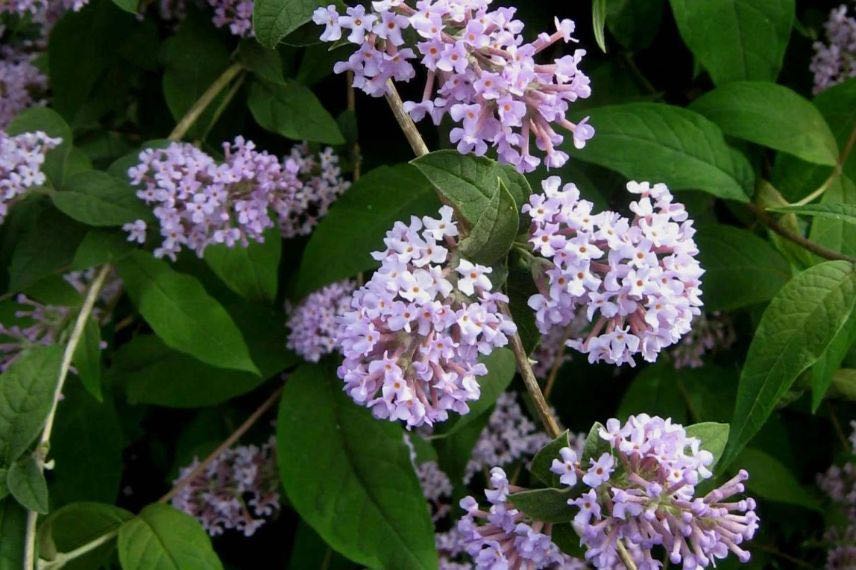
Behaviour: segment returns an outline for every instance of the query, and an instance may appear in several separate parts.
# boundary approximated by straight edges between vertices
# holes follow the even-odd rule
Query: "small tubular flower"
[[[290,331],[287,340],[287,347],[309,362],[317,362],[325,355],[334,352],[337,348],[336,339],[337,319],[348,309],[351,295],[356,287],[352,281],[340,281],[332,284],[310,294],[290,312],[287,326]]]
[[[513,507],[508,498],[509,493],[524,490],[509,484],[505,471],[495,466],[490,473],[489,487],[485,491],[485,495],[491,506],[485,511],[471,495],[460,500],[460,505],[466,512],[456,526],[457,537],[464,551],[471,556],[477,569],[493,569],[504,568],[511,569],[550,568],[579,569],[586,568],[584,563],[561,552],[550,538],[552,525],[531,519]]]
[[[610,363],[635,365],[634,355],[640,354],[645,361],[654,361],[661,349],[674,344],[690,330],[693,318],[700,314],[700,277],[703,271],[696,259],[698,250],[692,238],[695,231],[682,204],[675,202],[666,185],[630,182],[626,188],[640,198],[629,205],[636,216],[631,220],[609,210],[595,215],[592,202],[580,199],[578,189],[572,184],[563,185],[558,177],[550,177],[542,182],[544,193],[532,195],[522,209],[531,219],[530,240],[540,268],[535,280],[540,292],[529,298],[529,306],[535,311],[538,328],[546,335],[555,327],[566,327],[582,314],[590,325],[585,335],[571,336],[566,345],[588,355],[589,362],[605,361]]]
[[[477,265],[464,265],[457,249],[458,230],[450,207],[443,206],[439,219],[411,217],[409,225],[398,221],[383,239],[387,249],[372,254],[382,264],[368,282],[354,293],[349,309],[342,317],[338,338],[345,357],[338,371],[347,392],[357,403],[369,407],[377,418],[404,421],[409,428],[445,421],[450,410],[463,415],[470,410],[466,402],[478,399],[481,390],[476,378],[487,373],[487,368],[477,359],[508,343],[508,335],[516,331],[514,324],[500,312],[498,303],[507,301],[507,297],[493,290],[489,279],[480,280],[479,275],[489,274],[491,269]],[[459,285],[461,279],[472,279],[472,295],[462,291]]]
[[[0,130],[0,224],[4,221],[10,206],[30,190],[46,183],[46,177],[42,170],[47,152],[61,144],[62,140],[58,138],[52,138],[40,131],[10,136]]]
[[[207,532],[212,536],[220,535],[227,529],[237,529],[247,536],[252,536],[265,520],[280,509],[279,496],[279,478],[275,463],[275,441],[272,435],[269,440],[261,446],[251,445],[228,449],[222,453],[201,473],[186,484],[172,500],[172,506],[198,519]],[[177,482],[191,473],[199,463],[195,458],[191,464],[180,470]]]
[[[567,503],[578,510],[572,523],[587,550],[585,558],[597,568],[612,568],[619,563],[617,541],[622,539],[640,569],[660,568],[659,556],[651,551],[661,545],[672,564],[681,564],[684,569],[706,568],[733,552],[741,562],[747,562],[751,555],[740,546],[753,537],[759,525],[754,499],[727,500],[743,491],[748,474],[744,469],[730,480],[702,497],[696,496],[696,486],[711,475],[712,454],[701,448],[701,440],[688,436],[683,427],[666,419],[641,414],[629,417],[624,425],[612,418],[598,434],[608,444],[609,450],[583,464],[564,448],[551,467],[553,472],[570,480],[569,465],[574,465],[585,491]]]
[[[483,155],[491,147],[495,148],[501,161],[514,165],[520,172],[531,172],[543,161],[532,153],[533,144],[544,153],[544,163],[549,167],[561,167],[569,156],[557,147],[565,140],[561,130],[570,132],[576,148],[582,148],[595,132],[585,119],[576,124],[567,119],[571,103],[590,96],[589,78],[578,68],[586,50],[580,49],[545,64],[536,63],[536,56],[556,42],[571,43],[575,24],[569,20],[555,21],[555,32],[541,34],[532,43],[524,43],[522,22],[514,18],[516,9],[506,7],[489,10],[490,0],[420,0],[414,9],[402,1],[373,2],[373,10],[367,12],[363,6],[349,7],[345,15],[339,14],[335,5],[318,8],[313,15],[314,23],[326,26],[320,38],[324,41],[339,41],[344,35],[348,42],[361,46],[347,60],[336,63],[335,73],[354,72],[354,86],[373,96],[382,96],[387,92],[387,80],[408,81],[416,75],[412,62],[418,58],[428,72],[421,102],[405,102],[405,109],[416,122],[428,117],[437,125],[447,113],[457,125],[450,131],[450,139],[461,153]],[[406,37],[416,37],[415,43],[408,43]]]

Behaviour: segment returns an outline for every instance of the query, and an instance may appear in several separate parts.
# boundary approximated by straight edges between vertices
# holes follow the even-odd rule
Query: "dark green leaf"
[[[72,270],[79,271],[106,263],[112,263],[122,258],[135,248],[128,241],[125,234],[114,230],[92,229],[84,236],[75,253],[71,265]]]
[[[356,566],[331,549],[315,531],[302,520],[298,525],[290,551],[287,568],[291,570],[303,570],[311,568],[325,568],[329,570],[345,570]]]
[[[646,48],[650,45],[659,29],[664,7],[664,0],[606,0],[606,23],[609,30],[622,46],[630,50],[638,50]],[[596,86],[600,84],[593,82]]]
[[[196,519],[167,505],[155,503],[144,508],[138,516],[122,524],[119,530],[118,539],[119,558],[123,570],[210,570],[223,569],[222,564],[213,549],[208,535]]]
[[[9,123],[6,129],[7,135],[15,135],[27,132],[41,131],[52,137],[62,139],[62,143],[47,153],[42,169],[54,187],[60,187],[63,182],[66,172],[73,141],[72,130],[61,116],[51,109],[37,106],[24,111]]]
[[[720,460],[725,449],[728,441],[730,426],[724,423],[710,422],[703,422],[687,426],[686,431],[689,436],[697,438],[701,440],[701,447],[705,450],[711,453],[714,457],[714,462],[708,467],[712,470]]]
[[[856,276],[852,264],[842,261],[830,261],[816,265],[797,275],[782,288],[769,304],[762,317],[750,346],[741,375],[734,415],[731,425],[731,435],[723,463],[727,466],[755,435],[799,375],[819,359],[848,319],[856,302]]]
[[[823,203],[816,203],[799,206],[795,206],[768,208],[772,211],[784,213],[791,213],[808,216],[828,218],[834,220],[851,224],[856,224],[856,204],[852,204],[839,202],[827,202]]]
[[[57,554],[70,552],[116,529],[123,523],[133,518],[133,514],[123,509],[111,505],[87,502],[81,502],[67,505],[51,513],[39,526],[37,543],[39,557],[49,561],[55,559]],[[115,541],[110,541],[94,550],[66,563],[63,567],[67,570],[83,570],[100,567],[106,563],[115,549]]]
[[[51,199],[56,207],[71,218],[91,226],[119,226],[138,219],[151,220],[151,211],[136,196],[130,185],[104,172],[90,170],[69,176],[61,191],[51,193]]]
[[[789,469],[774,457],[758,449],[747,448],[739,456],[736,464],[748,471],[750,476],[745,485],[749,492],[767,500],[799,506],[821,512],[820,501],[801,486]]]
[[[247,38],[241,41],[238,51],[238,59],[244,67],[251,71],[258,77],[268,82],[285,86],[286,82],[283,72],[283,63],[279,53],[273,49],[268,49],[262,46],[254,38]]]
[[[686,419],[686,405],[678,385],[678,378],[679,374],[668,360],[662,359],[656,364],[645,368],[635,377],[623,397],[616,413],[617,418],[625,420],[629,415],[643,413],[665,417],[671,417],[676,423],[684,423]]]
[[[397,424],[373,418],[368,410],[355,404],[343,393],[333,365],[304,366],[291,375],[284,389],[277,424],[277,457],[282,481],[293,507],[332,547],[358,563],[373,567],[398,568],[436,568],[437,560],[434,545],[434,532],[427,506],[411,463],[403,431]]]
[[[719,126],[725,134],[797,156],[809,162],[828,165],[835,165],[839,150],[832,132],[821,114],[810,102],[786,87],[765,81],[739,81],[726,84],[704,95],[692,103],[691,109],[705,116]]]
[[[606,0],[592,0],[592,24],[596,43],[603,53],[607,52],[604,35],[604,31],[606,23],[607,11],[607,4]]]
[[[228,247],[223,244],[206,248],[204,258],[209,267],[228,287],[248,300],[255,301],[271,302],[276,296],[278,284],[278,273],[282,242],[279,228],[273,228],[265,232],[263,243],[251,242],[248,247]]]
[[[148,252],[134,251],[116,265],[129,294],[142,315],[160,338],[170,347],[189,354],[210,365],[258,374],[258,370],[253,362],[241,333],[230,316],[216,300],[208,294],[196,278],[173,270],[167,262],[153,258]]]
[[[269,48],[273,48],[286,36],[302,25],[310,21],[313,11],[323,3],[316,0],[255,0],[254,5],[253,19],[254,29],[256,37],[261,44]]]
[[[4,570],[16,570],[22,568],[24,564],[24,552],[25,544],[27,511],[11,498],[0,500],[0,567]]]
[[[335,120],[308,88],[294,81],[281,85],[256,80],[251,86],[247,103],[256,122],[264,128],[287,138],[336,145],[343,144],[345,141]]]
[[[138,4],[138,0],[112,0],[114,4],[123,10],[133,14],[137,13]]]
[[[55,388],[57,384],[63,349],[59,346],[40,346],[25,350],[0,377],[0,463],[8,465],[15,461],[25,452],[40,433],[52,405]]]
[[[598,459],[602,454],[610,451],[610,447],[609,442],[600,436],[600,431],[605,429],[603,425],[599,422],[595,422],[587,435],[583,448],[583,452],[580,458],[581,464],[587,467],[590,459]]]
[[[498,189],[491,198],[467,236],[460,243],[461,254],[475,262],[489,265],[505,257],[510,249],[516,236],[519,223],[518,211],[514,200],[502,180],[497,178]]]
[[[573,498],[570,487],[561,490],[553,488],[544,489],[533,489],[510,494],[509,498],[515,507],[533,519],[547,523],[562,523],[569,522],[574,516],[577,510],[571,507],[567,502],[569,498]]]
[[[856,340],[856,321],[851,317],[835,336],[817,362],[811,367],[812,412],[816,412],[822,402],[825,395],[832,383],[834,373],[838,370],[847,354]]]
[[[90,317],[87,321],[82,337],[73,356],[73,364],[83,385],[91,395],[100,401],[102,400],[101,387],[101,334],[100,327],[96,319]]]
[[[844,220],[825,216],[818,216],[812,223],[809,238],[817,243],[847,255],[856,256],[856,227]],[[856,207],[856,185],[848,176],[839,176],[831,181],[819,204],[811,206],[815,208],[834,208],[851,209]]]
[[[383,248],[382,238],[397,220],[408,220],[411,215],[431,215],[437,212],[438,202],[426,179],[414,167],[407,165],[397,165],[392,167],[383,166],[371,171],[354,184],[331,208],[327,216],[323,218],[315,229],[304,252],[295,286],[295,297],[300,298],[327,284],[373,268],[378,264],[369,253]]]
[[[740,80],[761,80],[774,81],[778,75],[789,38],[795,10],[794,0],[712,0],[701,2],[693,0],[671,0],[672,9],[682,37],[695,56],[707,70],[717,85]]]
[[[581,150],[567,148],[578,159],[600,165],[617,171],[631,179],[665,183],[673,190],[698,189],[722,198],[746,202],[753,189],[753,171],[745,157],[728,147],[719,128],[703,116],[684,108],[654,103],[631,103],[586,110],[597,135]]]
[[[47,483],[34,457],[30,456],[22,459],[11,464],[7,473],[6,484],[11,496],[27,509],[45,515],[49,510]]]
[[[746,230],[724,225],[703,227],[695,236],[700,252],[700,262],[706,273],[702,276],[705,305],[708,311],[729,310],[770,300],[790,278],[791,270],[787,260],[765,240]]]
[[[531,463],[530,472],[544,484],[550,487],[560,487],[559,476],[550,471],[553,460],[560,458],[559,452],[562,448],[571,446],[568,439],[569,432],[567,430],[558,436],[536,453]]]

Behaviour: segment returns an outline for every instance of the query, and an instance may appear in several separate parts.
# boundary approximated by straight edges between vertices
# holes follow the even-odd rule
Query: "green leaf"
[[[51,137],[62,139],[62,143],[47,153],[42,168],[48,179],[55,187],[59,187],[63,182],[72,148],[73,140],[72,130],[63,118],[56,112],[45,107],[38,106],[23,111],[10,122],[6,129],[6,133],[11,136],[28,132],[42,131]]]
[[[592,21],[595,40],[601,51],[605,53],[607,52],[604,35],[604,29],[606,24],[607,10],[607,4],[606,0],[592,0]]]
[[[609,442],[600,437],[600,431],[606,428],[599,422],[595,422],[587,434],[580,460],[582,465],[587,465],[589,459],[598,459],[602,454],[610,451]]]
[[[698,189],[723,198],[746,202],[752,192],[754,175],[746,158],[727,145],[720,129],[708,119],[688,109],[657,103],[629,103],[586,110],[597,135],[582,149],[566,148],[578,159],[600,165],[619,172],[628,178],[666,183],[672,190]]]
[[[701,2],[693,0],[671,0],[672,10],[683,40],[712,77],[715,84],[722,85],[732,81],[747,80],[759,80],[774,81],[778,75],[789,39],[795,8],[795,0],[712,0]]]
[[[840,368],[833,373],[832,378],[832,389],[835,394],[851,401],[856,401],[856,369],[848,368]]]
[[[282,246],[279,228],[272,228],[264,233],[264,243],[251,242],[247,247],[228,247],[224,244],[216,245],[206,248],[204,258],[209,267],[229,288],[250,301],[272,302],[276,296],[278,285],[278,272]]]
[[[622,46],[629,50],[640,50],[649,47],[660,27],[663,12],[664,0],[606,0],[606,23],[609,30]]]
[[[239,45],[237,56],[241,64],[259,78],[269,82],[285,86],[286,82],[283,71],[283,62],[279,52],[274,49],[268,49],[262,46],[253,38],[244,38]]]
[[[0,377],[0,463],[8,465],[15,461],[25,452],[40,433],[52,405],[54,393],[57,383],[63,349],[59,346],[39,346],[26,349]]]
[[[528,198],[531,189],[520,174],[512,174],[511,170],[488,158],[461,154],[454,150],[439,150],[414,159],[412,163],[424,174],[433,185],[455,208],[471,224],[476,224],[484,212],[489,206],[497,191],[496,181],[498,177],[504,183],[514,199],[518,210]]]
[[[35,458],[31,456],[15,462],[11,464],[7,472],[6,483],[10,493],[23,507],[41,514],[46,514],[49,509],[47,484],[43,474],[39,468]]]
[[[701,96],[692,103],[691,108],[714,122],[728,135],[791,154],[809,162],[835,166],[839,149],[832,132],[820,112],[808,101],[787,87],[764,81],[737,81],[722,86]]]
[[[570,488],[560,489],[547,488],[543,489],[533,489],[510,494],[509,499],[515,507],[533,519],[547,523],[565,523],[571,520],[576,513],[576,509],[567,504],[568,499],[573,498]]]
[[[790,470],[774,457],[758,449],[747,448],[739,456],[736,462],[739,466],[749,472],[750,477],[744,484],[749,492],[766,500],[799,506],[822,512],[819,500],[799,484]]]
[[[549,487],[559,487],[561,484],[559,480],[559,476],[550,471],[553,460],[560,457],[559,452],[562,448],[570,446],[568,437],[570,432],[566,430],[558,436],[536,453],[531,463],[530,472],[542,482]]]
[[[108,373],[110,377],[123,383],[128,401],[133,404],[145,404],[181,408],[189,408],[215,405],[257,388],[266,377],[239,371],[213,367],[183,353],[171,349],[154,335],[139,335],[123,346],[115,353],[112,366]]]
[[[104,172],[89,170],[69,176],[62,189],[51,194],[51,199],[56,207],[71,218],[91,226],[119,226],[138,219],[151,220],[151,211],[137,198],[133,189],[129,184]]]
[[[137,14],[138,2],[140,0],[112,0],[114,4],[123,10],[132,14]]]
[[[8,469],[3,466],[0,470],[0,501],[2,501],[5,497],[9,495],[9,490],[6,483],[7,473],[8,475]]]
[[[82,383],[89,393],[99,401],[102,401],[101,384],[101,334],[100,327],[96,319],[90,317],[86,323],[82,337],[73,355],[73,364]]]
[[[705,306],[708,311],[729,310],[767,301],[773,297],[790,278],[791,270],[787,260],[767,241],[748,231],[731,226],[717,225],[702,227],[694,238],[700,250],[700,262],[706,273],[702,276]]]
[[[841,365],[844,359],[856,340],[856,321],[851,317],[835,336],[827,348],[811,369],[812,411],[816,412],[822,402],[827,391],[832,384],[834,375]]]
[[[507,388],[516,373],[516,362],[513,354],[509,349],[501,348],[493,351],[488,357],[483,357],[482,361],[488,369],[488,374],[477,379],[481,390],[481,396],[477,401],[469,405],[470,411],[463,415],[455,416],[437,428],[437,437],[447,437],[459,431],[465,426],[478,418],[494,406],[497,399]]]
[[[490,414],[485,413],[475,418],[453,434],[447,437],[433,441],[433,445],[436,450],[438,463],[442,471],[449,477],[456,489],[460,487],[466,474],[468,464],[475,445],[490,419]]]
[[[290,376],[283,392],[277,424],[277,457],[281,479],[293,507],[333,548],[360,564],[372,567],[397,568],[437,568],[437,557],[434,546],[434,532],[427,506],[411,463],[402,428],[393,422],[375,419],[368,410],[355,404],[343,393],[333,365],[304,365]]]
[[[37,540],[39,557],[49,561],[54,560],[59,553],[68,553],[98,538],[118,529],[121,524],[133,518],[133,514],[123,509],[111,505],[89,502],[80,502],[67,505],[49,514],[39,526]],[[66,563],[63,568],[67,570],[82,570],[101,567],[107,564],[111,555],[115,550],[115,541],[109,541],[103,545]]]
[[[290,549],[287,568],[291,570],[303,570],[311,568],[325,568],[329,570],[338,570],[353,569],[355,565],[332,550],[310,526],[304,522],[300,521],[294,534],[294,540]]]
[[[310,21],[313,11],[323,3],[316,0],[254,0],[253,23],[255,35],[261,44],[269,48],[273,48],[286,36],[302,25]]]
[[[213,549],[208,535],[196,519],[167,505],[156,503],[145,507],[138,516],[122,524],[119,530],[118,539],[119,558],[123,570],[182,570],[192,568],[196,570],[223,569],[222,564]]]
[[[20,237],[13,253],[9,273],[10,277],[9,292],[17,292],[52,274],[66,271],[70,266],[76,250],[85,235],[86,228],[52,208],[47,208],[39,214],[32,226],[26,228]]]
[[[281,85],[254,80],[250,87],[247,104],[255,120],[263,128],[287,138],[336,145],[343,144],[345,140],[336,121],[324,107],[310,89],[294,81]]]
[[[856,256],[856,227],[847,221],[827,216],[818,216],[812,223],[809,238],[817,243],[847,255]],[[808,207],[835,209],[840,207],[842,211],[851,210],[856,206],[856,185],[848,176],[839,176],[831,181],[819,204],[813,204]]]
[[[116,230],[93,229],[86,233],[76,250],[71,265],[71,269],[77,271],[86,269],[106,263],[113,263],[128,254],[134,247],[127,239],[126,234]]]
[[[310,238],[301,261],[294,289],[296,298],[300,298],[329,283],[349,277],[378,266],[369,253],[383,248],[382,238],[397,220],[407,220],[412,215],[436,215],[439,205],[427,180],[413,166],[401,164],[391,167],[383,166],[373,170],[362,177],[334,203],[329,212],[317,225]]]
[[[703,422],[690,425],[686,429],[687,435],[700,439],[702,448],[711,453],[714,457],[714,462],[708,467],[712,470],[720,460],[725,449],[728,441],[730,426],[724,423],[710,422]]]
[[[118,413],[112,398],[108,397],[100,402],[91,396],[81,385],[67,382],[63,392],[64,398],[57,410],[55,427],[52,437],[50,457],[55,461],[55,467],[51,473],[51,503],[55,507],[82,500],[98,501],[108,503],[114,502],[119,493],[123,467],[123,457],[124,439]]]
[[[258,370],[253,362],[241,333],[230,316],[216,300],[207,293],[199,281],[192,276],[174,271],[167,262],[153,258],[149,252],[134,251],[117,264],[117,269],[125,284],[128,293],[142,315],[158,336],[170,347],[189,354],[210,365],[258,374]]]
[[[798,206],[793,206],[768,208],[768,210],[784,213],[792,213],[801,215],[828,218],[834,220],[844,222],[850,224],[856,224],[856,204],[843,203],[839,202],[827,202],[825,203],[816,203]]]
[[[4,570],[16,570],[24,567],[24,550],[25,546],[27,511],[9,496],[8,497],[0,502],[0,567]]]
[[[616,413],[616,417],[623,420],[632,414],[645,413],[671,418],[678,423],[683,423],[686,419],[686,405],[678,385],[678,373],[670,361],[663,359],[659,362],[645,368],[634,378],[623,397]]]
[[[468,234],[461,242],[460,246],[461,252],[466,258],[478,263],[489,265],[504,258],[510,249],[517,233],[519,222],[518,210],[514,200],[502,180],[497,179],[498,188]]]
[[[731,435],[723,464],[727,466],[755,435],[799,375],[819,359],[848,319],[856,302],[856,274],[852,264],[842,261],[829,261],[814,266],[797,275],[780,290],[764,312],[751,344],[742,370],[733,419],[731,423]]]

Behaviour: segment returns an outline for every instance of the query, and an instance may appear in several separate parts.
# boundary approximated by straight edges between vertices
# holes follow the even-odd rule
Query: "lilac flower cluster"
[[[827,88],[845,81],[850,78],[856,77],[856,18],[848,15],[848,7],[843,4],[837,8],[832,10],[827,21],[824,25],[827,43],[818,41],[813,44],[815,53],[809,67],[810,71],[814,74],[814,92],[817,93]]]
[[[420,464],[416,469],[416,471],[423,494],[430,504],[432,513],[432,520],[435,522],[447,516],[452,508],[449,502],[453,492],[453,488],[450,480],[446,474],[440,469],[437,461],[427,461]]]
[[[683,427],[666,419],[641,414],[629,417],[625,425],[612,418],[598,435],[609,444],[610,450],[590,460],[590,465],[582,465],[579,452],[567,447],[560,450],[560,458],[554,460],[550,471],[560,476],[561,484],[573,487],[580,481],[588,490],[567,503],[578,508],[573,524],[587,550],[586,557],[597,568],[613,568],[618,561],[617,540],[625,541],[639,568],[660,568],[660,563],[651,552],[654,546],[661,545],[673,564],[683,564],[684,569],[705,568],[732,552],[744,563],[751,557],[740,545],[754,536],[760,522],[755,512],[755,502],[752,498],[725,502],[731,497],[744,491],[743,482],[749,477],[745,470],[703,497],[696,497],[696,485],[711,476],[712,455],[701,448],[701,440],[688,436]]]
[[[552,125],[571,131],[575,146],[581,148],[595,133],[585,120],[575,124],[566,118],[571,103],[590,95],[589,79],[578,67],[586,51],[580,49],[546,64],[535,63],[536,56],[558,41],[573,42],[574,23],[570,20],[555,21],[556,32],[540,34],[534,42],[524,43],[523,34],[524,24],[515,18],[515,8],[488,9],[492,0],[418,0],[415,10],[400,0],[380,0],[372,3],[374,9],[368,12],[360,5],[348,8],[344,16],[333,5],[315,10],[312,21],[325,26],[321,39],[332,43],[343,37],[360,48],[346,61],[336,63],[335,73],[354,72],[354,86],[373,96],[385,95],[388,80],[408,81],[416,75],[411,60],[419,58],[427,70],[427,79],[421,102],[405,102],[405,108],[416,122],[429,116],[436,125],[447,113],[456,124],[449,137],[461,153],[485,154],[489,147],[495,147],[500,160],[513,165],[522,172],[531,172],[541,163],[541,159],[531,154],[531,141],[545,154],[544,162],[549,167],[561,167],[569,156],[557,148],[565,139]],[[418,41],[413,45],[407,45],[406,30],[412,30]]]
[[[62,140],[58,138],[52,138],[40,131],[10,136],[0,130],[0,224],[4,221],[10,206],[28,191],[45,183],[46,177],[42,170],[47,152],[61,144]]]
[[[725,315],[716,312],[709,315],[702,313],[693,320],[691,331],[685,336],[669,351],[673,359],[673,364],[676,369],[701,367],[704,363],[701,357],[712,351],[728,349],[736,340],[736,334],[729,318]]]
[[[506,466],[517,460],[529,459],[551,440],[523,413],[514,392],[507,392],[500,395],[485,427],[480,434],[465,469],[464,483],[468,483],[475,474],[495,466]]]
[[[675,343],[690,330],[693,318],[700,314],[700,277],[703,272],[696,258],[698,250],[692,238],[695,231],[682,204],[675,202],[666,185],[630,182],[626,189],[641,196],[629,206],[636,216],[631,220],[610,211],[593,214],[593,203],[581,199],[575,184],[561,185],[561,180],[554,176],[542,181],[543,194],[533,194],[523,209],[531,218],[530,242],[535,252],[544,258],[536,260],[542,266],[536,281],[540,292],[529,298],[529,305],[535,311],[538,328],[545,334],[556,326],[565,327],[582,313],[591,325],[587,335],[569,339],[566,345],[587,354],[589,362],[605,361],[610,363],[635,365],[634,355],[639,354],[647,361],[654,361],[661,349]]]
[[[331,204],[350,187],[350,182],[343,177],[339,163],[339,158],[331,147],[327,147],[315,156],[310,150],[306,143],[293,146],[289,155],[285,158],[284,167],[287,172],[295,175],[294,192],[286,207],[277,208],[278,221],[283,237],[290,238],[302,235],[309,235],[320,219],[326,215]]]
[[[346,280],[334,283],[310,294],[295,308],[290,311],[287,326],[290,331],[287,340],[287,347],[308,361],[317,363],[321,358],[337,349],[336,340],[337,320],[349,307],[351,295],[355,288],[355,283]]]
[[[56,20],[61,13],[68,11],[79,11],[89,3],[89,0],[4,0],[0,5],[0,14],[7,13],[16,15],[20,17],[29,17],[32,21],[40,23],[51,23]]]
[[[467,513],[458,521],[457,528],[465,551],[473,558],[476,568],[493,569],[498,568],[523,569],[560,567],[570,569],[585,568],[583,563],[562,553],[550,539],[551,525],[529,519],[525,514],[515,509],[508,499],[508,493],[524,490],[509,484],[505,471],[495,466],[490,473],[489,487],[485,491],[485,495],[491,506],[487,511],[480,508],[477,501],[470,495],[460,501],[460,505]]]
[[[488,369],[477,359],[508,343],[508,336],[516,331],[515,324],[500,311],[499,304],[507,301],[507,297],[491,289],[490,268],[469,262],[456,252],[458,231],[451,207],[440,208],[440,218],[412,217],[410,223],[396,222],[384,239],[386,249],[372,254],[381,264],[367,284],[353,294],[350,310],[343,315],[338,339],[346,356],[337,373],[345,382],[345,389],[357,403],[370,407],[377,418],[404,421],[408,427],[429,426],[447,419],[450,410],[463,415],[470,410],[466,402],[478,399],[481,390],[476,378],[486,374]]]
[[[0,129],[5,129],[14,117],[27,108],[42,104],[40,97],[47,89],[47,79],[37,67],[33,64],[36,54],[9,46],[1,46],[0,51],[0,108]]]
[[[824,534],[824,539],[830,546],[827,556],[827,569],[834,570],[856,567],[856,464],[851,460],[841,465],[832,465],[825,473],[818,475],[817,480],[818,486],[832,501],[835,506],[844,512],[847,525],[842,528],[831,526]],[[856,455],[856,421],[851,421],[850,454]]]
[[[213,536],[222,534],[225,529],[235,529],[243,532],[244,536],[251,536],[265,521],[265,517],[269,517],[279,510],[279,480],[274,457],[275,441],[272,435],[264,445],[238,446],[223,452],[199,475],[188,482],[172,500],[174,507],[198,519],[208,533]],[[176,483],[191,473],[200,464],[195,458],[192,463],[181,470]]]
[[[214,9],[214,16],[212,20],[215,26],[219,28],[227,27],[232,34],[239,37],[249,37],[254,36],[252,22],[254,4],[253,0],[207,0],[209,5]]]
[[[0,371],[5,371],[20,355],[26,349],[33,346],[47,346],[56,344],[68,324],[71,311],[69,307],[42,304],[30,298],[23,294],[19,294],[16,299],[17,303],[23,308],[14,313],[15,323],[10,325],[0,323],[0,336],[4,337],[0,344]]]

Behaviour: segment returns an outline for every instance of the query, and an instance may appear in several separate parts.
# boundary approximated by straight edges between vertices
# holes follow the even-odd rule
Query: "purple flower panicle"
[[[47,152],[61,144],[62,140],[58,138],[52,138],[40,131],[10,136],[0,130],[0,224],[4,221],[10,206],[30,190],[44,184],[47,179],[42,170]]]
[[[725,315],[716,312],[708,315],[701,314],[696,317],[691,324],[692,328],[690,332],[681,339],[670,351],[675,369],[688,368],[698,368],[704,365],[703,356],[710,352],[729,348],[736,340],[736,334],[729,318]]]
[[[219,28],[228,28],[233,35],[240,37],[250,37],[254,35],[252,21],[254,5],[253,0],[207,0],[209,5],[214,9],[214,15],[212,19],[215,26]]]
[[[457,247],[458,230],[450,206],[440,208],[440,218],[412,217],[410,223],[396,222],[384,239],[386,249],[372,254],[381,264],[368,283],[353,294],[350,310],[342,316],[339,338],[345,358],[338,370],[339,377],[345,381],[345,389],[355,402],[369,407],[377,418],[404,421],[409,428],[445,421],[450,410],[463,415],[470,410],[466,402],[479,399],[480,389],[477,379],[488,371],[477,359],[508,343],[508,335],[516,331],[515,325],[499,310],[499,303],[507,302],[507,296],[495,291],[489,277],[491,269],[460,257]]]
[[[26,50],[16,49],[10,46],[1,46],[0,51],[0,108],[0,129],[5,129],[15,116],[30,107],[43,104],[41,97],[47,90],[47,78],[33,63],[37,55]]]
[[[336,340],[337,320],[349,307],[351,295],[356,287],[352,281],[340,281],[332,284],[310,294],[290,312],[287,326],[290,330],[287,340],[287,347],[309,362],[317,362],[325,355],[334,352],[337,348]]]
[[[605,361],[610,363],[635,365],[634,355],[640,354],[647,361],[654,361],[661,349],[675,343],[690,330],[693,318],[700,313],[700,277],[703,272],[696,258],[698,249],[692,238],[695,231],[682,204],[675,202],[666,185],[630,182],[626,187],[640,198],[629,205],[635,215],[632,221],[610,210],[595,214],[592,203],[581,199],[575,184],[562,184],[558,177],[549,177],[541,183],[545,193],[532,195],[523,210],[531,219],[530,242],[541,266],[536,282],[540,292],[529,299],[529,305],[536,313],[536,323],[544,335],[556,327],[566,327],[582,314],[590,324],[586,335],[572,336],[566,345],[588,355],[589,362]]]
[[[848,15],[848,6],[843,4],[837,8],[832,10],[827,21],[824,25],[827,43],[819,41],[812,44],[815,52],[809,67],[814,76],[814,92],[818,93],[829,87],[843,82],[852,77],[856,77],[856,18]]]

